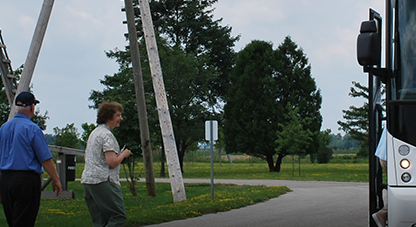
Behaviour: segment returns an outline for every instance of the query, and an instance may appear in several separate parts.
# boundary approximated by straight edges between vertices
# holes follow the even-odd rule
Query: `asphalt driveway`
[[[257,226],[266,227],[342,227],[367,227],[369,219],[368,211],[369,195],[368,183],[342,182],[306,181],[266,180],[245,180],[215,179],[213,183],[228,183],[244,185],[286,186],[293,191],[276,198],[272,199],[265,202],[225,212],[204,215],[199,217],[153,225],[151,227],[214,227],[253,227]],[[210,179],[184,179],[184,183],[210,183]],[[157,182],[169,182],[169,179],[156,179]]]

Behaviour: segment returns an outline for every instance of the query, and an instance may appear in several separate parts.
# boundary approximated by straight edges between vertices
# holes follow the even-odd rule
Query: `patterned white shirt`
[[[115,137],[112,133],[109,127],[105,124],[100,124],[97,128],[92,131],[88,139],[86,148],[85,153],[85,165],[81,180],[81,184],[98,184],[106,181],[109,179],[113,183],[120,185],[119,178],[119,173],[120,165],[115,168],[111,168],[108,164],[105,157],[105,152],[111,150],[119,154],[120,152],[120,148],[118,143]]]

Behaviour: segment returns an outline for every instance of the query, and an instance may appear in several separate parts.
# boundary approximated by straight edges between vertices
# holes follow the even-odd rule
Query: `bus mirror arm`
[[[391,74],[392,74],[391,70],[389,70],[385,68],[375,68],[368,66],[363,66],[363,71],[369,73],[370,73],[378,77],[382,83],[386,84],[388,77],[389,79]]]

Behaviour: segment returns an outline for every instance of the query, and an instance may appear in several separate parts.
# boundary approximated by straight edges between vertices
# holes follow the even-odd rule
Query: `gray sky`
[[[361,106],[364,100],[347,96],[353,80],[367,86],[367,75],[363,73],[356,59],[356,40],[362,20],[367,20],[370,7],[384,15],[384,0],[255,0],[220,0],[215,5],[214,18],[223,18],[222,25],[232,26],[233,36],[241,35],[240,41],[236,45],[235,50],[239,51],[253,40],[262,40],[272,42],[275,48],[288,36],[303,49],[311,64],[312,74],[323,97],[321,112],[323,119],[322,130],[331,129],[334,134],[339,133],[337,121],[342,119],[342,111],[352,105]],[[115,0],[56,0],[54,6],[47,31],[32,80],[34,95],[42,102],[38,107],[42,113],[48,111],[49,118],[46,133],[53,133],[53,127],[63,128],[68,124],[74,123],[80,133],[82,133],[81,123],[95,123],[96,111],[87,107],[93,103],[88,100],[91,90],[102,90],[103,86],[99,82],[106,75],[112,75],[117,72],[118,66],[115,61],[106,57],[105,52],[116,48],[123,49],[126,44],[124,36],[128,29],[122,22],[126,16],[121,10],[125,1]],[[25,62],[43,0],[9,0],[2,2],[0,10],[0,26],[14,70]]]

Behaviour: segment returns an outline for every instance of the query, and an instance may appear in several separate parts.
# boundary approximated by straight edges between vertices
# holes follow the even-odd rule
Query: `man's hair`
[[[32,106],[15,106],[16,108],[16,112],[20,112],[30,108]]]
[[[123,108],[121,104],[117,102],[102,102],[99,106],[97,115],[97,119],[96,123],[99,124],[103,124],[112,119],[114,115],[117,111],[123,112]]]

